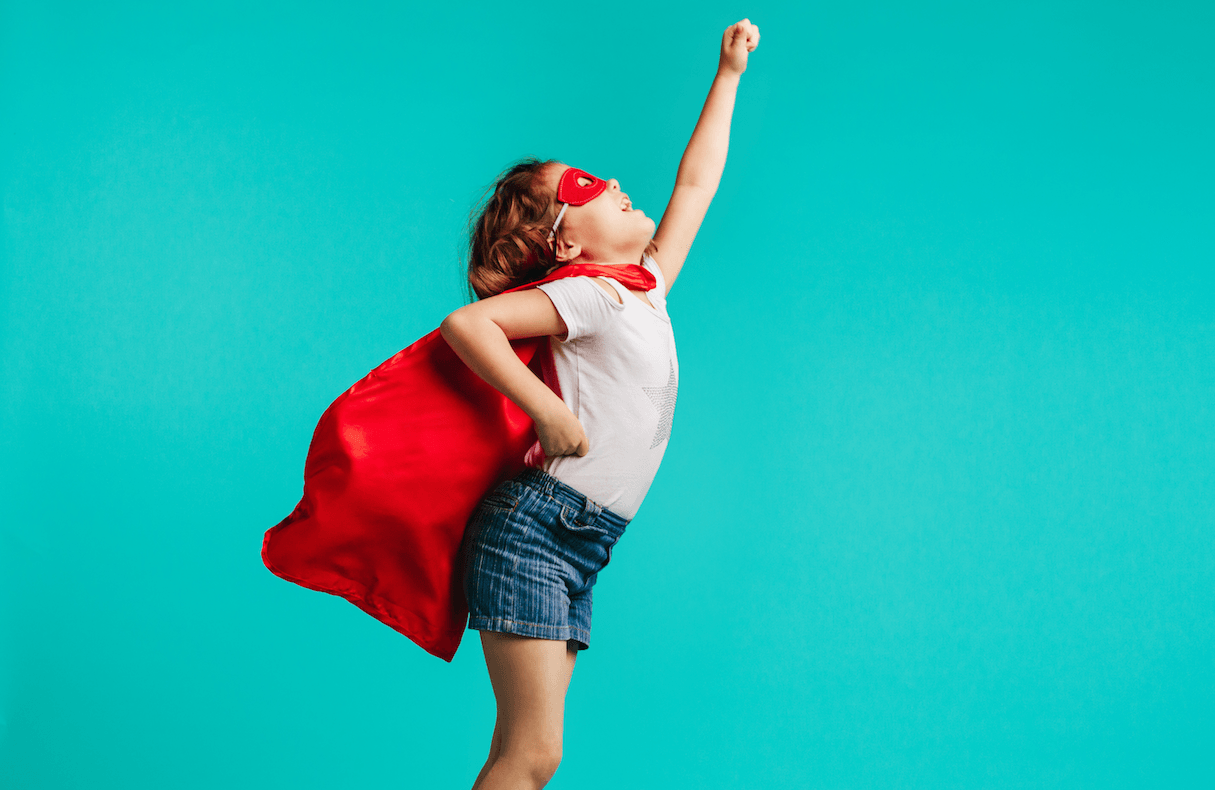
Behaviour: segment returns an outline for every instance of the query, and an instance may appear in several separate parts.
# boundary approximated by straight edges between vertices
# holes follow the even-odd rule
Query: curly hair
[[[486,191],[490,198],[472,209],[468,227],[468,271],[469,301],[487,298],[515,287],[539,280],[561,265],[547,239],[558,212],[554,190],[548,187],[543,176],[546,167],[563,164],[558,160],[527,157],[506,168]],[[651,254],[658,249],[652,239],[646,251]]]

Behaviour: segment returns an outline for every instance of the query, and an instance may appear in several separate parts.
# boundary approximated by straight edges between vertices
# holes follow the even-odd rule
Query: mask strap
[[[555,236],[556,231],[566,210],[570,204],[564,202],[563,206],[556,219],[548,237],[548,241],[552,241]]]

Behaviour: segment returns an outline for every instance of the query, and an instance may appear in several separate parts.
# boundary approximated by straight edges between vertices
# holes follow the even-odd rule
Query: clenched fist
[[[589,451],[589,442],[581,423],[568,408],[563,407],[554,409],[542,419],[535,421],[535,427],[542,449],[547,457],[553,457],[570,455],[585,456]]]
[[[758,26],[750,23],[748,18],[728,27],[724,32],[719,63],[719,72],[731,73],[740,75],[746,70],[749,52],[754,51],[758,45],[760,37]]]

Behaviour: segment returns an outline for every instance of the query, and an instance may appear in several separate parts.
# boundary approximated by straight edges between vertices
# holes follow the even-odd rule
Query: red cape
[[[483,496],[526,466],[541,467],[545,458],[529,415],[475,373],[457,356],[437,329],[377,366],[342,394],[324,412],[315,428],[305,463],[303,496],[291,514],[265,533],[261,556],[271,573],[307,588],[340,596],[450,663],[466,630],[468,609],[462,582],[462,538],[467,521]],[[632,289],[652,290],[657,280],[644,266],[564,265],[542,279],[507,291],[522,290],[568,276],[611,276]],[[557,391],[548,336],[510,340],[519,359]]]

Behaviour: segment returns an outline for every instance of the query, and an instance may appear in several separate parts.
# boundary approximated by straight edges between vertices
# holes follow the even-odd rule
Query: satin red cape
[[[462,538],[467,521],[483,496],[526,466],[541,467],[544,459],[531,418],[508,398],[478,376],[458,357],[437,329],[377,366],[342,394],[324,412],[315,428],[305,463],[303,496],[291,514],[265,533],[261,554],[265,566],[277,576],[310,589],[341,596],[436,656],[451,662],[466,629],[468,609],[462,582]],[[652,290],[657,280],[643,266],[564,265],[542,279],[507,291],[521,290],[569,276],[611,276],[631,289]],[[548,336],[510,340],[514,352],[539,377],[557,390]]]

